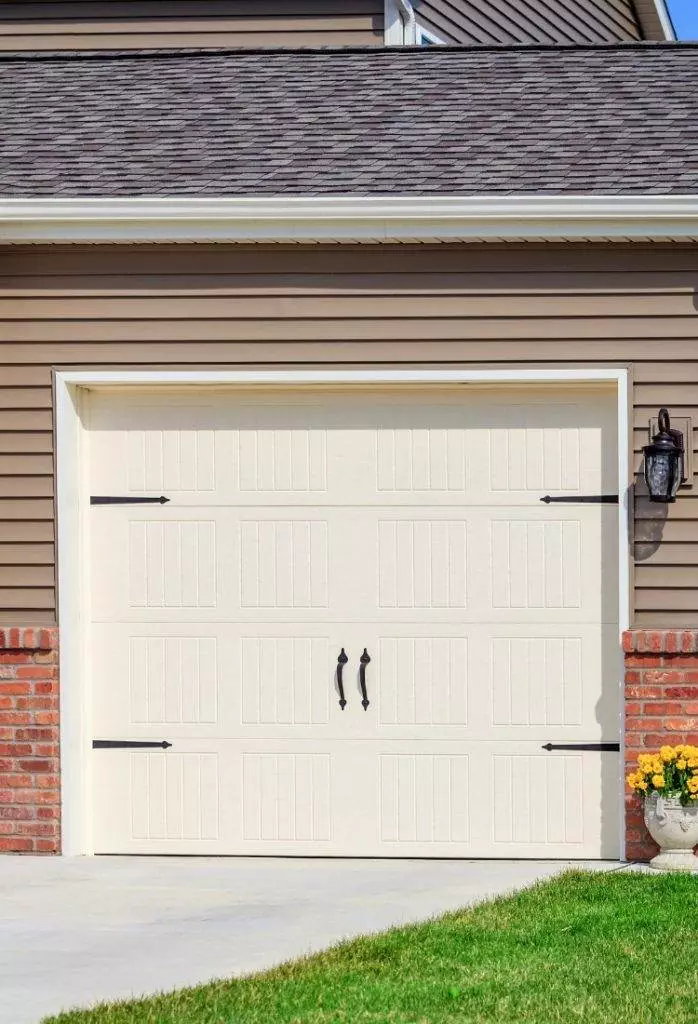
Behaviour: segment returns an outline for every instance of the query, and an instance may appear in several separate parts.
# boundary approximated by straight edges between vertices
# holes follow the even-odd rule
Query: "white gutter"
[[[32,243],[167,242],[391,242],[625,240],[698,240],[698,195],[673,196],[651,195],[623,196],[526,196],[490,197],[294,197],[201,199],[195,198],[53,199],[0,199],[0,244]]]

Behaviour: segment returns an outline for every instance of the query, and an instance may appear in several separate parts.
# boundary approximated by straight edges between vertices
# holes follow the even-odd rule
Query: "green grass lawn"
[[[316,955],[243,980],[222,981],[149,999],[66,1013],[46,1020],[43,1024],[437,1024],[572,1024],[695,1024],[698,1020],[698,878],[678,875],[648,875],[630,872],[603,874],[571,872],[521,893],[418,925],[348,942]]]

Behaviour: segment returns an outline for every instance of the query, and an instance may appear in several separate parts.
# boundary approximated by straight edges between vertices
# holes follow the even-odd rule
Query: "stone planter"
[[[665,798],[654,793],[645,799],[644,810],[644,820],[650,835],[660,847],[660,853],[650,861],[650,867],[659,870],[698,871],[698,859],[693,853],[693,849],[698,843],[698,803],[683,807],[677,797]]]

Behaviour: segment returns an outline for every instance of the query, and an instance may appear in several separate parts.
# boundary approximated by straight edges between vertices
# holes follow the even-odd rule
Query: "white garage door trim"
[[[83,425],[79,414],[83,390],[109,386],[175,386],[276,385],[280,386],[388,384],[564,384],[604,382],[615,384],[617,391],[618,429],[618,473],[620,500],[618,508],[619,568],[619,630],[628,629],[630,610],[630,572],[628,490],[630,481],[629,420],[630,398],[630,375],[628,369],[540,369],[480,370],[464,368],[442,369],[365,369],[346,370],[330,369],[171,371],[72,371],[55,373],[58,571],[58,602],[61,633],[60,658],[61,697],[62,825],[62,855],[89,855],[93,853],[89,798],[91,737],[88,733],[90,696],[86,668],[86,629],[87,557],[83,542],[83,518],[86,513],[85,461],[82,454]],[[618,783],[619,807],[623,802],[622,771]],[[619,711],[622,715],[620,692],[622,668],[619,652]]]

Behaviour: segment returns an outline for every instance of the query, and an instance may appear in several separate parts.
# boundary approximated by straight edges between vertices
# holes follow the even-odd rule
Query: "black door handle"
[[[344,648],[342,648],[338,657],[336,675],[338,688],[340,696],[339,703],[341,710],[344,710],[347,704],[344,691],[343,682],[343,669],[349,660]]]
[[[362,705],[365,711],[368,709],[370,702],[367,695],[366,678],[366,667],[372,661],[366,649],[365,648],[360,660],[360,669],[359,676],[362,695]]]

